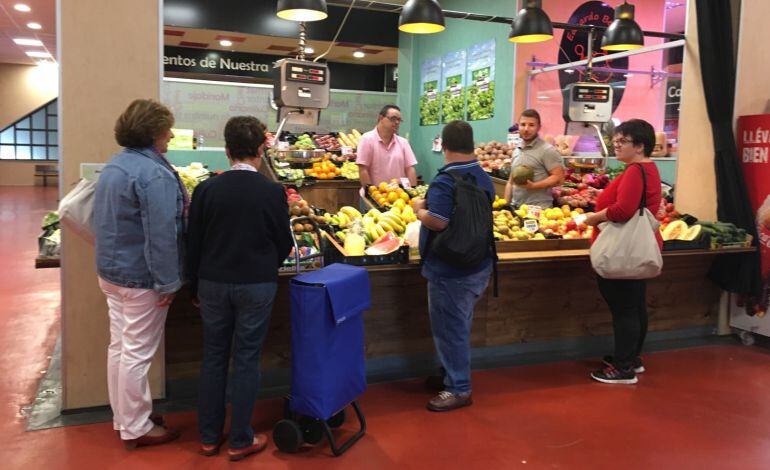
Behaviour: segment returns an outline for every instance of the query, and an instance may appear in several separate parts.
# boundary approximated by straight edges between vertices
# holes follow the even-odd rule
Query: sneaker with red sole
[[[222,445],[225,442],[226,438],[222,437],[217,443],[213,444],[206,444],[202,443],[200,444],[199,453],[205,456],[214,456],[218,454]]]
[[[601,369],[600,369],[591,373],[591,378],[600,382],[610,384],[636,384],[638,381],[636,374],[631,368],[627,369],[618,369],[611,365]]]
[[[265,434],[258,434],[254,436],[252,445],[242,448],[234,449],[232,448],[228,449],[228,456],[230,461],[239,461],[249,456],[264,450],[267,445],[268,439]]]

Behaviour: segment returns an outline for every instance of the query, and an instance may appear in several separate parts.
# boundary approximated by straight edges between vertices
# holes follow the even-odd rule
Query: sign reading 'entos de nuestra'
[[[164,71],[175,72],[198,73],[210,74],[246,76],[257,78],[270,78],[273,62],[282,58],[278,56],[198,49],[168,46],[164,50]]]

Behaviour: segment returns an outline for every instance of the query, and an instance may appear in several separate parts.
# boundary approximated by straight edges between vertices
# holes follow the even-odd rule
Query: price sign
[[[278,150],[281,151],[288,151],[289,149],[289,143],[286,141],[279,141],[277,147]]]
[[[353,153],[353,148],[349,146],[344,146],[342,147],[341,148],[341,154],[345,156]]]
[[[407,178],[400,178],[400,182],[403,188],[409,190],[407,189],[411,189],[411,187],[410,180]]]
[[[539,229],[539,225],[537,221],[538,220],[536,220],[529,219],[524,221],[524,224],[523,229],[528,232],[532,233],[536,233]]]

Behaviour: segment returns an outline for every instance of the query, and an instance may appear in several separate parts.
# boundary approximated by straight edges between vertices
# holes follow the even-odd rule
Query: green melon
[[[512,176],[513,182],[518,185],[525,185],[528,181],[532,181],[534,177],[534,170],[524,165],[519,165],[513,169]]]

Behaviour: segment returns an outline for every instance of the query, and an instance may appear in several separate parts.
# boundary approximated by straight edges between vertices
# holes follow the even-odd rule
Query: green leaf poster
[[[495,39],[471,46],[468,55],[467,79],[468,87],[467,94],[468,98],[467,115],[467,120],[472,121],[489,119],[494,116],[495,100]]]
[[[467,54],[466,49],[445,54],[442,61],[442,122],[447,123],[454,120],[460,120],[464,119],[465,113],[465,83],[466,61]]]
[[[420,124],[422,126],[438,125],[440,121],[440,109],[439,82],[441,78],[441,59],[437,57],[423,61],[421,68],[421,93],[419,102]]]

